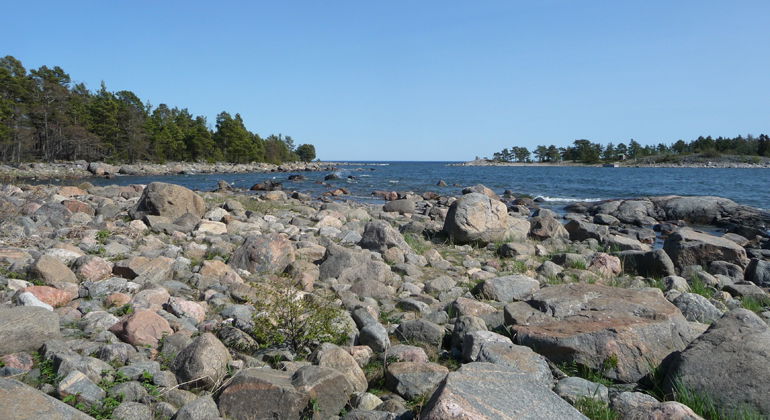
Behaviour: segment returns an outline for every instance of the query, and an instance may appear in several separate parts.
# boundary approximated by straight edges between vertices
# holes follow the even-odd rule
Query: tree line
[[[103,81],[98,91],[92,92],[82,83],[74,83],[69,75],[58,66],[51,68],[45,66],[27,71],[19,60],[11,56],[0,58],[0,162],[71,160],[103,160],[117,162],[133,162],[138,160],[167,161],[223,161],[239,163],[254,162],[278,163],[297,160],[310,161],[315,159],[315,147],[311,144],[295,145],[291,136],[271,135],[264,138],[247,130],[240,115],[223,112],[217,115],[214,129],[210,128],[205,117],[192,115],[188,110],[161,104],[155,108],[127,89],[115,92],[108,91]]]
[[[611,142],[605,145],[595,143],[585,139],[574,140],[572,145],[563,147],[539,145],[531,152],[525,147],[514,146],[494,153],[493,160],[504,162],[553,162],[568,161],[586,163],[614,162],[629,159],[637,159],[647,157],[663,157],[699,154],[708,157],[717,157],[721,155],[770,156],[770,136],[762,134],[757,137],[749,134],[745,137],[740,135],[733,138],[720,136],[716,138],[701,136],[694,140],[687,142],[681,139],[672,144],[643,145],[632,139],[626,144],[621,142],[616,145]]]

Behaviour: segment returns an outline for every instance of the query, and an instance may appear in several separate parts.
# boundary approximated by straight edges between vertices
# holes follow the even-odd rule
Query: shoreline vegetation
[[[616,167],[681,168],[770,168],[770,158],[755,156],[731,155],[725,155],[717,157],[711,157],[699,154],[682,156],[667,156],[649,157],[631,160],[600,163],[585,163],[569,161],[543,162],[512,162],[481,158],[465,162],[449,164],[452,166],[503,166],[526,167],[599,167],[612,165]]]
[[[164,103],[154,106],[148,101],[141,99],[131,90],[109,91],[103,80],[99,90],[92,91],[83,83],[75,82],[71,76],[58,66],[27,70],[18,59],[11,56],[0,57],[0,162],[6,163],[70,161],[81,160],[132,163],[144,161],[163,163],[168,161],[249,163],[260,162],[275,164],[296,161],[310,162],[316,158],[315,146],[311,144],[295,145],[294,138],[278,133],[263,137],[248,130],[240,114],[231,114],[224,111],[218,114],[213,129],[204,116],[195,116],[186,108],[172,107]]]
[[[474,161],[466,162],[465,166],[479,165],[488,162],[504,164],[512,163],[523,164],[543,164],[565,166],[584,166],[677,167],[770,167],[770,136],[762,134],[756,137],[748,133],[746,137],[739,135],[735,138],[702,136],[688,142],[681,139],[671,144],[643,145],[632,139],[626,144],[621,142],[616,145],[611,142],[605,145],[584,139],[574,140],[572,145],[563,147],[539,145],[532,151],[525,147],[515,146],[494,153],[492,159],[475,157]]]

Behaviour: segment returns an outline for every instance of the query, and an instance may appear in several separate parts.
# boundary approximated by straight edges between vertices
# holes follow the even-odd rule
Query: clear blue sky
[[[131,90],[154,105],[165,103],[205,115],[212,125],[218,111],[240,112],[249,129],[260,134],[281,133],[316,145],[321,159],[380,160],[466,160],[512,146],[565,145],[580,137],[603,143],[636,140],[644,144],[698,137],[769,132],[770,114],[770,1],[482,1],[478,2],[424,1],[273,1],[269,2],[123,1],[5,1],[0,19],[0,54],[17,56],[27,68],[58,65],[94,91],[103,79],[110,90]]]

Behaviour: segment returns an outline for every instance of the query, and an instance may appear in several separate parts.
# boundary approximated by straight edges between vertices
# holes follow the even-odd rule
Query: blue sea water
[[[199,190],[214,190],[218,180],[224,180],[236,187],[247,189],[254,184],[268,179],[283,182],[285,190],[294,190],[308,193],[315,197],[336,187],[344,187],[350,190],[352,199],[372,200],[371,193],[376,190],[425,192],[432,191],[444,194],[459,194],[461,187],[481,183],[501,194],[505,190],[542,197],[553,206],[579,201],[662,195],[711,195],[729,198],[739,203],[770,210],[770,169],[696,168],[614,168],[592,167],[532,167],[450,166],[448,162],[356,162],[340,166],[337,173],[342,179],[322,182],[328,172],[301,172],[308,180],[297,182],[288,181],[289,173],[209,174],[197,174],[158,176],[122,176],[111,179],[94,178],[88,180],[96,185],[120,184],[144,184],[154,181],[170,182]],[[444,187],[435,186],[439,180],[443,180],[450,186]]]

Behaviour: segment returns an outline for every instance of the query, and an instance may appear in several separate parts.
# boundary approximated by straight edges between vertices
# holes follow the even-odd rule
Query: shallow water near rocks
[[[218,180],[224,180],[236,187],[247,188],[256,183],[271,179],[283,182],[285,190],[296,190],[317,196],[333,187],[347,187],[351,192],[350,198],[367,201],[372,200],[371,193],[375,190],[413,191],[418,193],[433,191],[444,194],[458,194],[460,187],[481,183],[501,194],[506,189],[519,193],[543,198],[552,207],[561,207],[570,202],[661,195],[711,195],[729,198],[739,203],[765,209],[770,209],[770,169],[714,168],[613,168],[591,167],[476,167],[448,166],[449,162],[359,162],[339,166],[338,174],[341,179],[319,184],[328,172],[301,172],[308,179],[298,182],[287,181],[289,173],[209,174],[194,174],[159,176],[120,176],[112,179],[94,178],[86,180],[96,185],[110,185],[144,184],[155,181],[176,183],[192,189],[213,190]],[[435,185],[441,179],[450,186],[444,188]]]

